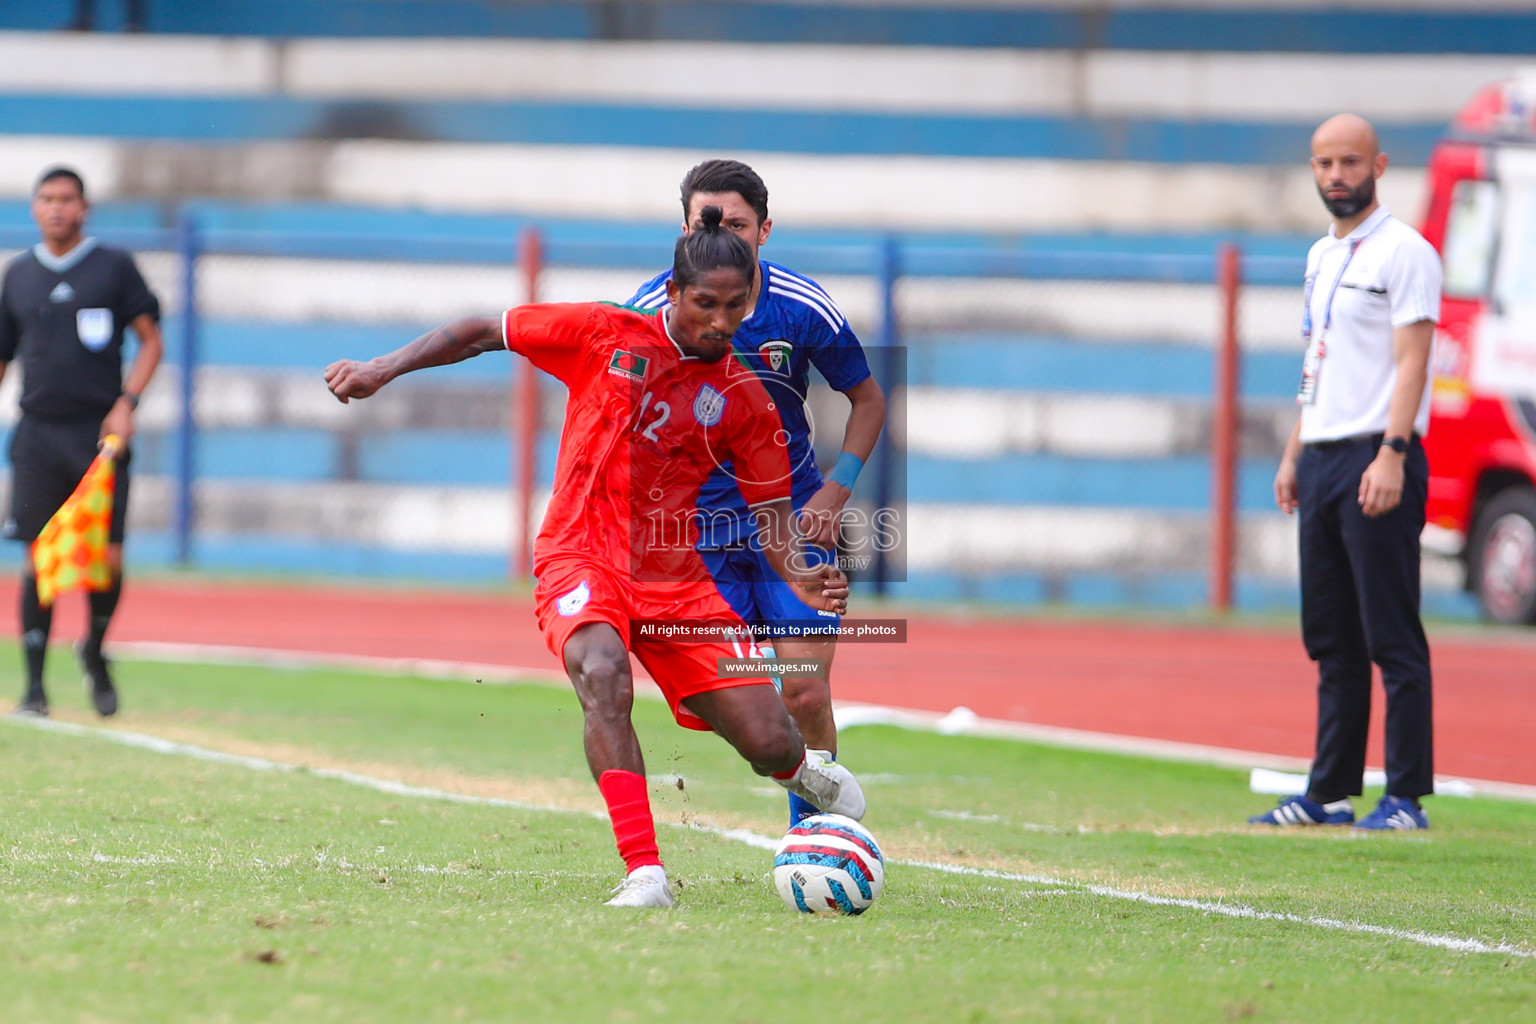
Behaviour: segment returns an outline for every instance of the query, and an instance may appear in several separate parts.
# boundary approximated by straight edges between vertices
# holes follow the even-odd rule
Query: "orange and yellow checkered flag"
[[[38,598],[42,606],[49,607],[58,594],[77,589],[104,591],[111,587],[111,578],[107,558],[115,481],[116,459],[122,445],[117,435],[109,435],[104,441],[101,450],[72,494],[48,521],[32,545],[32,556],[36,574]]]

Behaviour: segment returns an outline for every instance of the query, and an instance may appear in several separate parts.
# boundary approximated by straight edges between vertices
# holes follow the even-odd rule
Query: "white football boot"
[[[831,760],[831,752],[807,748],[804,761],[793,777],[787,780],[775,780],[825,813],[838,814],[857,820],[862,818],[866,809],[866,801],[857,779],[847,768]]]
[[[614,895],[605,905],[614,907],[667,908],[674,906],[674,896],[663,867],[655,865],[641,866],[629,873],[623,882],[613,890]]]

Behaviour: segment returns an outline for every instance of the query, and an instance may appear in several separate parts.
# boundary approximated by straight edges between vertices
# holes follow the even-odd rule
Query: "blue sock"
[[[808,817],[822,813],[819,809],[793,792],[788,794],[790,818],[790,827],[793,827]],[[830,760],[836,761],[835,753]]]
[[[769,644],[759,644],[758,649],[762,658],[771,662],[776,660],[776,653],[773,647]],[[770,673],[769,678],[778,693],[782,695],[783,689],[783,682],[782,675]]]

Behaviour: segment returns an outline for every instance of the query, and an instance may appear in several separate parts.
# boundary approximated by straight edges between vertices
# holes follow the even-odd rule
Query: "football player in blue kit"
[[[781,415],[792,472],[792,503],[798,514],[804,555],[811,563],[834,559],[840,520],[859,472],[872,451],[886,420],[886,399],[871,373],[861,345],[838,306],[814,280],[759,257],[747,315],[732,339],[736,357],[756,371]],[[712,475],[699,494],[699,551],[722,596],[750,626],[767,630],[762,646],[769,656],[789,659],[814,658],[831,667],[838,617],[807,606],[781,578],[755,544],[758,532],[727,464]],[[747,242],[756,255],[771,233],[766,184],[749,166],[736,160],[714,159],[690,169],[681,186],[685,234],[698,228],[704,206],[722,207],[722,226]],[[834,760],[837,741],[829,678],[782,674],[783,701],[811,747]],[[817,466],[805,400],[812,366],[851,402],[838,461],[825,480]],[[665,306],[668,271],[645,283],[626,304],[644,308]],[[818,811],[794,794],[789,797],[792,824]]]

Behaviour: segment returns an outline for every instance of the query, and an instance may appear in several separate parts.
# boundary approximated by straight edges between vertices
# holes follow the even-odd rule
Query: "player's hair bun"
[[[721,226],[723,211],[720,206],[706,206],[700,212],[701,226],[678,238],[674,248],[673,280],[682,288],[695,284],[703,273],[726,267],[737,270],[748,284],[752,281],[756,268],[755,256],[746,241]]]

